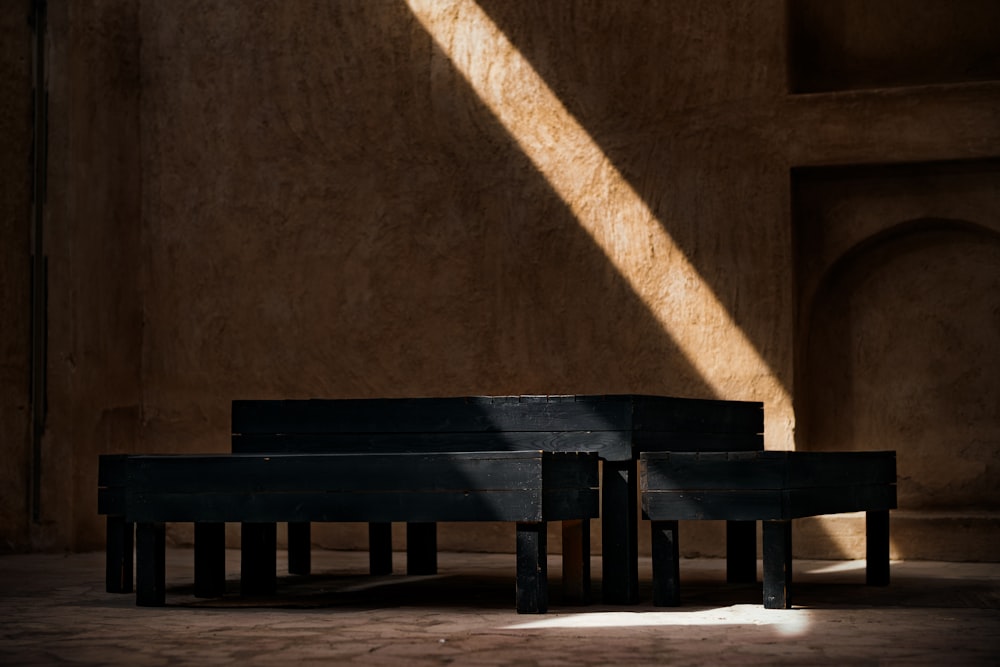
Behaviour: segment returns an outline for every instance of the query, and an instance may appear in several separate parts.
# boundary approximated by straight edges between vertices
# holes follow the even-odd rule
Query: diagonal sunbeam
[[[791,400],[785,388],[648,206],[505,34],[473,0],[405,0],[417,19],[546,180],[700,375],[719,397],[730,394],[739,381],[751,380],[756,399],[766,402],[765,419],[783,421],[782,427],[765,431],[782,440],[768,445],[781,449],[791,449]]]

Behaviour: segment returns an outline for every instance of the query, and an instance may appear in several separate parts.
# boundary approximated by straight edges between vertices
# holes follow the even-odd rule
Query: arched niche
[[[797,448],[807,450],[897,450],[900,509],[1000,509],[1000,493],[996,482],[1000,468],[1000,232],[962,220],[922,219],[893,225],[853,246],[825,271],[800,320],[796,404]]]

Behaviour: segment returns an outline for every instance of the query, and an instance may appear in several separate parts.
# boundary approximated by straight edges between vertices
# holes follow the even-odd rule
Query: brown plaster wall
[[[184,11],[155,5],[143,8],[143,162],[146,282],[145,403],[149,445],[156,449],[194,446],[226,448],[227,396],[335,396],[654,391],[702,396],[715,394],[697,374],[510,137],[401,2],[260,5],[255,12],[235,12],[225,4],[193,3]],[[696,42],[680,41],[698,16],[657,16],[596,3],[572,5],[576,28],[565,30],[562,5],[545,10],[531,3],[486,3],[529,59],[542,58],[540,72],[638,190],[760,346],[769,352],[774,372],[788,380],[787,329],[780,324],[789,299],[776,279],[790,260],[782,243],[752,231],[753,206],[735,206],[760,198],[759,207],[782,209],[785,204],[769,185],[785,178],[781,169],[749,157],[762,146],[752,135],[724,156],[711,148],[741,133],[667,117],[671,105],[712,104],[780,89],[780,35],[767,12],[703,17],[744,38],[732,41],[747,50],[704,59]],[[707,61],[712,71],[682,74],[659,63]],[[706,201],[696,192],[724,183],[735,186]],[[748,380],[736,371],[727,391],[744,395]],[[684,99],[649,93],[649,88],[686,90]],[[770,316],[742,319],[750,303]],[[624,64],[614,46],[636,45]],[[544,64],[572,65],[571,71],[546,70]],[[648,58],[660,44],[674,51]],[[658,128],[647,137],[637,127]]]
[[[620,274],[644,274],[647,284],[660,280],[644,249],[625,248],[617,269],[577,222],[570,210],[403,2],[262,4],[240,12],[225,3],[142,6],[143,94],[142,98],[144,263],[144,448],[150,451],[225,451],[231,397],[383,396],[518,393],[641,392],[775,400],[757,366],[731,367],[714,387],[698,374],[657,320],[688,318],[666,295],[652,306],[640,300]],[[729,113],[724,124],[696,110],[773,103],[784,87],[781,26],[773,21],[777,3],[737,12],[668,5],[637,11],[615,3],[538,4],[480,3],[607,155],[706,279],[705,299],[715,293],[763,355],[779,385],[790,380],[789,231],[785,225],[787,174],[758,129]],[[445,13],[430,29],[443,44],[460,37],[463,25]],[[789,444],[791,416],[775,405],[774,445]],[[690,323],[703,328],[706,357],[724,334],[714,322]],[[516,97],[518,73],[512,70],[497,83]],[[618,234],[635,237],[641,221],[625,220]],[[565,167],[591,179],[593,172],[567,158]]]
[[[32,547],[89,549],[101,545],[104,531],[96,516],[97,454],[137,450],[140,409],[140,348],[142,327],[139,286],[140,262],[139,94],[138,4],[130,0],[96,0],[92,2],[49,3],[49,191],[45,220],[46,246],[49,259],[48,330],[48,423],[42,446],[41,521],[32,530]]]
[[[50,3],[51,185],[46,224],[51,270],[49,358],[50,418],[44,444],[44,522],[27,538],[30,548],[98,548],[103,538],[94,493],[99,452],[223,452],[229,449],[229,402],[234,398],[409,396],[482,394],[643,392],[765,401],[768,448],[805,446],[795,427],[806,381],[800,312],[827,269],[888,219],[906,219],[905,196],[883,206],[883,198],[914,187],[849,171],[871,190],[838,189],[810,200],[821,218],[861,191],[847,237],[830,225],[804,245],[793,168],[808,165],[945,162],[1000,155],[1000,86],[994,82],[790,96],[786,2],[652,3],[578,2],[414,2],[422,20],[401,0],[274,2],[92,0]],[[445,526],[441,547],[510,549],[508,526]],[[856,550],[857,521],[840,537],[820,523],[806,545],[821,554],[850,555]],[[962,185],[923,193],[954,201],[980,180],[981,206],[997,210],[993,175],[964,175]],[[720,525],[684,527],[687,552],[721,554]],[[469,21],[481,13],[501,28],[506,51],[469,37]],[[523,136],[551,137],[555,174],[536,163]],[[363,529],[318,531],[325,546],[362,546]],[[559,110],[526,93],[531,71],[553,92]],[[5,338],[5,373],[17,374],[19,349]],[[895,555],[934,555],[912,536]],[[10,542],[25,545],[14,518],[0,522]],[[985,452],[997,451],[994,435],[986,435]],[[5,374],[3,396],[18,396]],[[951,213],[972,222],[982,215]]]

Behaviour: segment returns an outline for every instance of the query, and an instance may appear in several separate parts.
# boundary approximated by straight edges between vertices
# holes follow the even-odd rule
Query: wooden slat
[[[787,452],[789,469],[788,488],[806,488],[820,486],[883,484],[894,484],[896,480],[896,467],[895,452],[890,451],[868,452]]]
[[[237,400],[232,403],[232,424],[234,433],[250,434],[255,433],[470,433],[477,432],[587,430],[594,431],[625,430],[631,427],[631,400],[627,397],[465,397],[457,398],[298,400],[274,401]]]
[[[596,487],[589,489],[568,489],[546,490],[543,493],[542,520],[549,521],[557,521],[599,517],[600,493]]]
[[[724,433],[672,432],[657,431],[653,432],[639,431],[634,434],[633,443],[639,451],[701,452],[760,451],[764,450],[764,438],[762,433]]]
[[[347,433],[462,433],[516,431],[594,431],[637,430],[674,432],[763,433],[763,404],[758,402],[711,400],[637,395],[528,396],[377,399],[241,400],[232,402],[233,433],[300,434]]]
[[[174,493],[195,493],[210,491],[215,493],[238,492],[270,493],[315,491],[364,493],[396,491],[495,490],[542,489],[542,453],[503,452],[489,454],[301,455],[213,455],[133,457],[129,460],[129,477],[130,491],[148,494],[162,490]]]
[[[783,515],[787,518],[797,518],[820,515],[862,511],[887,510],[896,508],[896,485],[873,484],[867,485],[817,488],[813,489],[791,489],[787,491],[786,509]]]
[[[644,489],[777,489],[829,487],[896,483],[895,452],[768,452],[747,452],[691,453],[681,452],[659,453],[644,453],[640,455],[641,484]]]
[[[625,459],[632,457],[632,445],[628,431],[589,431],[567,430],[526,432],[508,431],[501,433],[341,433],[315,434],[237,434],[232,435],[232,452],[239,453],[400,453],[506,451],[580,451],[597,452],[602,458]]]
[[[148,494],[137,491],[131,497],[125,519],[135,521],[186,522],[190,521],[227,522],[283,522],[288,521],[355,522],[516,521],[543,520],[542,495],[540,491],[511,491],[428,492],[424,493],[399,491],[376,493],[282,493],[180,494],[160,493]]]
[[[635,402],[634,430],[641,431],[711,433],[746,433],[759,434],[764,432],[763,404],[759,402],[729,401],[647,396],[637,396]]]
[[[763,452],[673,453],[643,453],[640,457],[640,489],[644,491],[688,490],[696,491],[717,490],[737,490],[782,489],[786,487],[787,469],[787,458],[782,456],[775,457],[765,456]]]
[[[644,517],[653,520],[730,520],[745,521],[783,518],[783,493],[779,490],[735,490],[731,491],[710,490],[706,491],[678,491],[646,492],[642,493],[642,506]]]

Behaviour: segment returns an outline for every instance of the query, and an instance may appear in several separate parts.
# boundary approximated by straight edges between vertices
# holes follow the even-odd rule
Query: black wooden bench
[[[548,451],[597,452],[603,463],[602,502],[603,597],[606,603],[621,604],[638,602],[638,496],[636,462],[641,451],[758,451],[763,449],[763,405],[758,402],[707,400],[638,395],[568,396],[516,396],[389,399],[237,400],[232,403],[232,451],[238,453],[333,453],[337,452],[508,451],[539,449]],[[731,521],[727,523],[728,581],[753,581],[756,575],[756,535],[753,521]],[[436,527],[432,522],[407,524],[407,573],[428,574],[436,571]],[[310,528],[307,522],[288,524],[289,571],[296,574],[309,573]],[[392,571],[390,524],[369,525],[369,555],[372,574]]]
[[[100,457],[99,512],[108,515],[108,582],[119,582],[118,588],[130,588],[132,575],[131,550],[132,524],[136,526],[136,602],[143,607],[165,604],[165,522],[194,522],[196,527],[195,595],[221,596],[225,581],[224,527],[227,522],[242,523],[241,591],[245,594],[273,594],[276,585],[275,522],[352,521],[377,522],[516,521],[516,608],[519,613],[544,613],[547,607],[546,521],[590,522],[599,512],[598,459],[594,453],[506,452],[399,454],[251,454],[149,456],[112,455]],[[585,591],[589,584],[589,543],[582,541],[564,552],[563,576],[571,590]]]
[[[889,582],[889,510],[896,508],[896,475],[895,452],[766,452],[682,453],[644,453],[639,457],[643,515],[651,521],[652,532],[654,605],[678,605],[680,594],[677,520],[720,519],[731,521],[762,521],[763,557],[763,600],[765,608],[791,608],[792,559],[791,519],[828,514],[865,511],[867,524],[867,584],[886,586]]]

